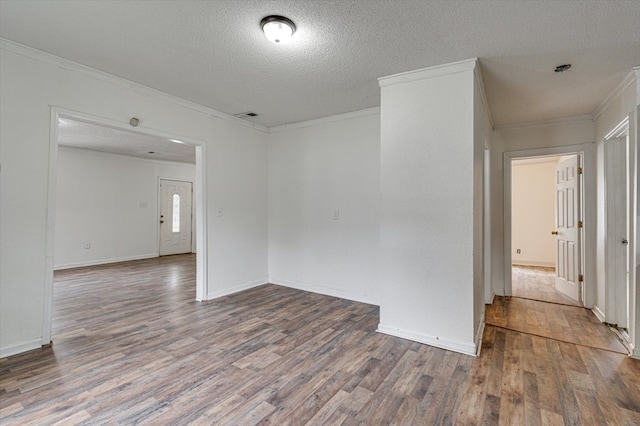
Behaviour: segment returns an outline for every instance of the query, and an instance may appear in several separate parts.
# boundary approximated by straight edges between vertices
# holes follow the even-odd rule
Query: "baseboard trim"
[[[525,266],[542,267],[555,268],[555,264],[554,262],[550,262],[533,260],[521,259],[517,259],[519,260],[512,260],[512,265],[517,266]]]
[[[379,303],[367,297],[347,292],[328,286],[298,281],[293,281],[282,279],[272,278],[269,282],[273,284],[309,292],[353,301],[368,304],[379,306]]]
[[[0,358],[4,358],[15,355],[32,350],[42,348],[42,343],[40,339],[30,341],[7,347],[4,348],[0,348]]]
[[[592,311],[595,315],[600,321],[600,322],[605,323],[605,314],[601,311],[597,305],[594,305],[591,309]]]
[[[101,259],[84,262],[80,262],[58,265],[54,265],[54,271],[57,270],[69,269],[81,267],[92,266],[114,263],[137,260],[141,260],[159,257],[159,253],[155,252],[157,253],[152,253],[140,255],[121,257],[119,258]]]
[[[215,299],[236,293],[253,288],[264,285],[269,283],[267,278],[257,280],[241,284],[228,288],[208,293],[206,300],[211,300]]]
[[[478,350],[476,343],[468,343],[431,336],[416,332],[393,327],[380,323],[377,329],[378,332],[428,345],[476,357]]]

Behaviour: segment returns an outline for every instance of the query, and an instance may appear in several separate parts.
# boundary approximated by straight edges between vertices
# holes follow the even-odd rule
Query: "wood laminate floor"
[[[56,272],[53,346],[0,360],[0,424],[27,424],[211,424],[234,425],[271,424],[277,425],[398,424],[413,425],[448,424],[586,424],[640,424],[640,362],[618,353],[559,341],[487,324],[481,356],[476,358],[377,333],[378,307],[268,284],[209,302],[195,302],[194,256],[187,255]]]
[[[512,265],[512,296],[530,299],[577,306],[583,305],[557,290],[555,284],[555,268],[526,266]]]

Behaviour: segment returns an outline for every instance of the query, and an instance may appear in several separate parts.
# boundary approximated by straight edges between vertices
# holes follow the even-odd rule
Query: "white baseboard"
[[[225,296],[256,287],[267,284],[269,283],[267,278],[261,279],[227,288],[208,293],[206,300],[211,300]]]
[[[83,262],[78,262],[66,264],[58,265],[54,265],[54,270],[59,270],[98,265],[114,263],[127,261],[140,260],[152,258],[159,257],[159,253],[155,252],[157,253],[152,253],[140,255],[106,259],[101,259]]]
[[[597,305],[594,305],[591,309],[592,311],[599,320],[604,323],[605,321],[605,314],[601,311]]]
[[[555,262],[541,261],[537,260],[521,259],[512,259],[512,265],[523,266],[527,266],[546,267],[555,268]]]
[[[376,331],[386,334],[406,339],[436,347],[476,357],[478,349],[476,344],[472,342],[468,343],[431,336],[416,332],[402,329],[385,325],[380,323]]]
[[[42,345],[41,339],[36,339],[38,340],[34,340],[3,348],[0,348],[0,358],[4,358],[21,353],[40,348]]]
[[[269,282],[273,284],[310,292],[339,298],[362,303],[376,305],[378,307],[379,303],[365,296],[356,294],[332,287],[320,284],[282,279],[272,278]]]
[[[638,347],[634,347],[630,355],[630,357],[636,359],[640,359],[640,348]]]
[[[485,299],[485,305],[492,305],[494,301],[496,295],[495,292],[492,291],[490,298],[487,302]]]

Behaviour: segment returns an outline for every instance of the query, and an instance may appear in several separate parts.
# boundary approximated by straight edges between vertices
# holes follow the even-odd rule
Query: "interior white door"
[[[605,254],[605,285],[607,289],[607,298],[611,300],[606,306],[606,321],[628,330],[629,322],[629,284],[628,207],[628,174],[627,137],[617,139],[607,140],[604,145],[605,171],[606,227]]]
[[[556,236],[556,288],[560,291],[576,301],[581,301],[581,284],[579,280],[580,268],[580,231],[579,226],[580,214],[580,193],[579,189],[580,181],[578,173],[579,160],[577,155],[560,162],[556,165],[556,203],[555,216],[556,228],[553,232]]]
[[[188,182],[160,179],[160,186],[160,256],[185,253],[191,253],[192,247],[192,183]]]

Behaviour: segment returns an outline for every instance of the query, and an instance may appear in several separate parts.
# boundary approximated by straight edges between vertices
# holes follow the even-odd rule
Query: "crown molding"
[[[268,133],[268,127],[241,119],[234,116],[214,109],[149,87],[69,60],[42,51],[4,38],[0,38],[0,49],[8,51],[18,55],[49,64],[70,71],[78,72],[93,78],[99,80],[118,86],[186,108],[206,115],[220,119],[242,126]]]
[[[442,76],[449,75],[472,70],[476,67],[478,60],[477,58],[472,58],[466,60],[410,71],[383,77],[378,79],[380,87],[384,87],[399,84],[426,79]]]
[[[477,58],[476,60],[477,65],[474,68],[474,76],[477,86],[478,84],[482,104],[484,106],[491,129],[494,129],[494,124],[491,111],[486,94],[486,91],[482,74],[481,69],[481,63]]]
[[[576,116],[566,117],[557,119],[526,122],[516,123],[496,126],[494,130],[498,131],[502,130],[521,129],[541,127],[546,127],[564,125],[570,124],[591,123],[591,125],[594,121],[591,115],[580,115]]]
[[[269,133],[275,133],[283,131],[317,126],[330,123],[374,115],[379,115],[381,110],[379,106],[371,108],[340,114],[295,123],[276,126],[269,128]]]
[[[617,97],[632,84],[636,80],[634,71],[630,71],[625,77],[615,88],[596,108],[592,114],[592,118],[594,121],[606,110],[616,97]]]

